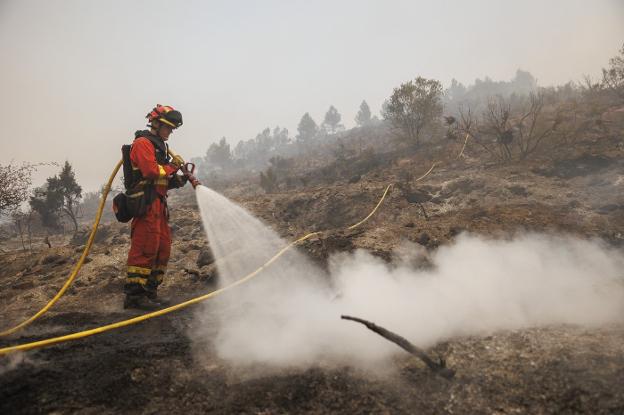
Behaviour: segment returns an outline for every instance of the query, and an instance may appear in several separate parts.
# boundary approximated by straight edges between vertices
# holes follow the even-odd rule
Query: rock
[[[442,196],[447,196],[452,194],[456,192],[458,193],[467,194],[475,190],[480,189],[484,187],[484,183],[479,180],[474,180],[467,178],[461,178],[447,183],[442,192]]]
[[[483,209],[478,209],[470,215],[470,218],[473,219],[477,219],[485,217],[489,216],[488,215],[487,211]]]
[[[171,223],[170,226],[171,232],[174,233],[175,233],[181,229],[181,225],[180,227],[177,223]]]
[[[200,275],[199,275],[202,280],[206,282],[215,282],[218,278],[218,271],[215,263],[200,268]]]
[[[190,250],[201,250],[204,246],[204,245],[198,242],[192,241],[194,242],[190,242],[187,246],[187,251]]]
[[[55,263],[61,259],[62,259],[61,255],[57,254],[51,254],[45,257],[41,260],[41,264],[46,264]]]
[[[213,254],[209,247],[204,247],[206,248],[201,249],[197,260],[196,263],[199,268],[209,265],[213,263],[214,263],[215,259]]]
[[[178,230],[179,229],[189,226],[197,225],[196,221],[193,217],[189,216],[184,216],[176,219],[171,225],[172,226],[176,226]]]
[[[136,368],[131,371],[131,376],[130,374],[131,379],[133,382],[138,383],[143,382],[146,378],[147,376],[145,372],[142,368]]]
[[[624,205],[613,204],[609,204],[599,207],[597,210],[598,213],[603,214],[607,214],[615,211],[624,209]]]
[[[431,200],[433,196],[429,193],[425,191],[421,190],[416,190],[414,191],[408,192],[405,194],[406,200],[410,203],[423,203]]]
[[[418,238],[417,238],[416,242],[424,246],[428,246],[431,240],[430,236],[425,232],[422,232]]]
[[[111,242],[112,244],[121,245],[126,244],[130,241],[129,240],[128,236],[124,235],[116,235],[112,238]]]
[[[454,226],[450,228],[448,233],[449,237],[453,237],[466,230],[463,228],[458,226]]]
[[[404,227],[411,228],[412,228],[416,225],[412,222],[409,222],[405,224]]]
[[[79,229],[72,237],[69,244],[77,246],[81,245],[85,245],[88,239],[92,229]],[[97,243],[104,241],[111,234],[111,230],[109,226],[100,226],[97,231],[94,238],[94,242]]]
[[[518,185],[511,185],[513,186],[508,186],[507,189],[511,193],[517,196],[527,197],[529,194],[526,188],[522,186]]]
[[[97,274],[96,274],[99,279],[110,278],[116,278],[120,273],[120,269],[117,267],[113,265],[105,265],[97,269]]]
[[[183,269],[186,273],[191,275],[198,276],[200,275],[200,270],[196,268],[192,267],[188,267],[190,268],[183,268]]]
[[[353,184],[359,182],[361,178],[361,175],[355,175],[351,177],[350,177],[348,181],[349,183]]]
[[[201,226],[197,226],[191,233],[192,240],[193,239],[197,239],[204,238],[204,232]]]
[[[581,206],[581,203],[577,200],[572,200],[566,205],[570,208],[577,208]]]
[[[20,290],[24,290],[34,288],[35,286],[33,281],[24,281],[22,282],[14,283],[12,286],[13,289]]]

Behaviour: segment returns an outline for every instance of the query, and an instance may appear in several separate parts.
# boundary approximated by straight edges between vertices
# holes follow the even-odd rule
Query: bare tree
[[[11,216],[16,233],[20,236],[20,238],[23,250],[27,251],[25,237],[26,235],[28,238],[29,249],[32,251],[32,231],[33,211],[29,209],[26,213],[22,209],[18,209],[11,214]]]
[[[488,101],[487,107],[479,118],[469,109],[460,108],[459,130],[471,136],[473,140],[495,158],[502,162],[525,159],[542,148],[546,140],[554,136],[562,120],[562,106],[556,105],[547,112],[544,105],[544,95],[541,91],[537,93],[531,93],[527,98],[516,98],[512,105],[512,100],[500,97],[492,98]]]
[[[32,182],[32,174],[35,169],[35,164],[23,163],[19,165],[10,164],[6,165],[0,165],[0,214],[10,213],[18,209],[22,204],[28,200],[30,189]]]
[[[602,85],[603,86],[614,93],[622,100],[624,100],[624,44],[623,44],[618,55],[610,59],[609,64],[609,68],[603,68],[602,71],[603,76]]]
[[[544,97],[543,93],[539,92],[537,94],[531,93],[529,97],[529,102],[524,111],[518,120],[513,123],[518,133],[518,138],[516,141],[519,151],[521,159],[525,159],[531,154],[540,148],[544,140],[553,135],[562,120],[559,108],[554,109],[554,115],[551,116],[544,111]]]
[[[17,210],[12,213],[11,218],[12,218],[14,227],[17,233],[20,237],[23,250],[26,251],[26,247],[24,237],[27,227],[26,221],[27,215],[22,210]]]

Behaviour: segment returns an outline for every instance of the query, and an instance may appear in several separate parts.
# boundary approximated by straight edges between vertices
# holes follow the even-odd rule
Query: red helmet
[[[178,128],[183,124],[182,115],[179,111],[175,110],[172,106],[165,106],[159,104],[148,113],[146,117],[150,123],[156,120],[164,123],[174,128]]]

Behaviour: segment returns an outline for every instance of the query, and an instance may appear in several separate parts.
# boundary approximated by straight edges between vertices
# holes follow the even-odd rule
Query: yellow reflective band
[[[141,285],[146,285],[148,281],[147,279],[139,277],[128,277],[126,280],[127,283],[137,283]]]
[[[159,178],[166,177],[167,175],[167,174],[163,166],[162,165],[158,165],[159,171]]]
[[[168,184],[168,179],[166,178],[162,178],[164,179],[156,179],[154,182],[155,185],[158,186],[167,186]]]
[[[132,198],[136,198],[144,195],[144,192],[142,191],[131,195],[127,195],[127,197]]]
[[[150,268],[146,268],[134,266],[128,266],[127,271],[127,273],[131,273],[143,275],[150,275],[151,271],[151,269]]]
[[[163,118],[159,118],[159,122],[160,121],[174,128],[176,128],[176,125],[167,120]]]

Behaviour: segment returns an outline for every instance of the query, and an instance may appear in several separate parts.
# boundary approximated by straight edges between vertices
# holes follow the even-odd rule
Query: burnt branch
[[[431,370],[435,373],[447,379],[451,379],[455,376],[455,371],[446,367],[446,362],[441,357],[437,363],[432,359],[421,349],[414,345],[404,338],[388,330],[369,321],[355,317],[343,315],[340,318],[347,320],[358,322],[366,326],[367,328],[388,340],[396,344],[403,349],[413,355],[421,359],[427,366]]]

